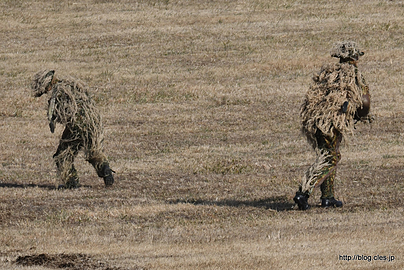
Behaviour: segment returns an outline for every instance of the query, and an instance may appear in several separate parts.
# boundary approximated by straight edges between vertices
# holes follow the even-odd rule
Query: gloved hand
[[[55,123],[52,121],[54,120],[50,121],[49,125],[51,133],[54,133],[55,127]]]
[[[349,102],[347,101],[345,101],[341,107],[342,112],[345,113],[347,112]]]

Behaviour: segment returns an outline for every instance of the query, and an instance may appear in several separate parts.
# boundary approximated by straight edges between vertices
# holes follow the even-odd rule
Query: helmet
[[[343,42],[339,42],[335,43],[332,50],[331,51],[331,56],[345,60],[358,60],[359,56],[363,56],[364,52],[360,51],[360,50],[355,42],[351,41],[345,41]]]
[[[35,97],[39,97],[49,91],[48,87],[51,83],[55,72],[54,70],[44,70],[35,74],[32,82],[31,87],[33,91]]]

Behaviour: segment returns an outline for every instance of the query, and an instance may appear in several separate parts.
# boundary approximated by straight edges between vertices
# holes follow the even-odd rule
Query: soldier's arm
[[[362,105],[359,109],[358,107],[355,117],[356,120],[367,121],[372,122],[373,118],[371,115],[369,115],[371,103],[371,96],[369,91],[369,87],[367,85],[363,76],[361,76],[362,86],[361,85],[362,93]]]
[[[48,113],[48,117],[49,125],[51,133],[54,133],[55,127],[56,125],[55,120],[56,118],[54,114],[56,103],[56,90],[54,89],[52,93],[51,99],[49,101]]]

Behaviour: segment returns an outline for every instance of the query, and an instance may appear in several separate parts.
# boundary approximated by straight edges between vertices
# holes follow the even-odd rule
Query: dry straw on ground
[[[404,104],[402,67],[404,35],[403,3],[399,1],[260,1],[161,1],[155,0],[129,1],[61,1],[22,0],[18,1],[1,1],[0,98],[0,269],[28,269],[15,263],[19,257],[44,255],[61,259],[62,254],[78,254],[117,269],[299,269],[307,265],[314,269],[403,269],[403,144]],[[313,208],[306,213],[293,209],[293,197],[302,176],[315,157],[300,130],[299,108],[313,76],[324,64],[339,61],[329,56],[332,43],[341,40],[356,40],[365,54],[358,65],[369,85],[372,96],[372,111],[377,120],[370,125],[358,124],[353,135],[346,138],[339,169],[335,195],[345,203],[343,209],[322,209],[318,207],[319,191],[315,192],[309,201]],[[50,68],[81,79],[88,84],[104,120],[106,153],[116,173],[115,187],[107,190],[81,155],[77,165],[83,187],[77,190],[58,191],[52,188],[56,172],[52,158],[62,129],[58,125],[54,135],[49,132],[46,116],[46,98],[35,99],[30,95],[29,80],[36,71]],[[338,255],[395,256],[395,261],[346,261]],[[45,269],[46,265],[37,265],[29,269]]]

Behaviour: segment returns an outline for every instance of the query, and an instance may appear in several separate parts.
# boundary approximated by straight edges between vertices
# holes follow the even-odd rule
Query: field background
[[[404,137],[404,76],[404,5],[402,1],[368,0],[361,1],[263,0],[242,1],[176,0],[120,0],[46,1],[0,0],[0,269],[45,269],[63,267],[70,269],[387,269],[404,269],[404,183]],[[336,196],[344,202],[343,209],[323,209],[318,207],[320,192],[316,191],[310,199],[311,210],[304,212],[294,209],[293,198],[303,173],[314,160],[315,155],[299,131],[299,108],[313,75],[325,63],[339,61],[328,54],[333,43],[342,40],[356,40],[365,52],[359,66],[369,85],[372,96],[372,112],[376,120],[372,125],[358,123],[354,135],[345,139],[336,185]],[[105,128],[105,150],[116,173],[116,184],[110,189],[105,189],[102,181],[80,155],[76,161],[83,187],[76,190],[59,191],[54,188],[58,183],[52,157],[63,129],[58,125],[55,134],[50,134],[46,117],[47,97],[33,98],[29,88],[31,78],[36,72],[45,68],[82,79],[88,84],[103,116]],[[344,261],[338,255],[372,255],[372,261]],[[396,257],[392,262],[373,260],[376,255]]]

